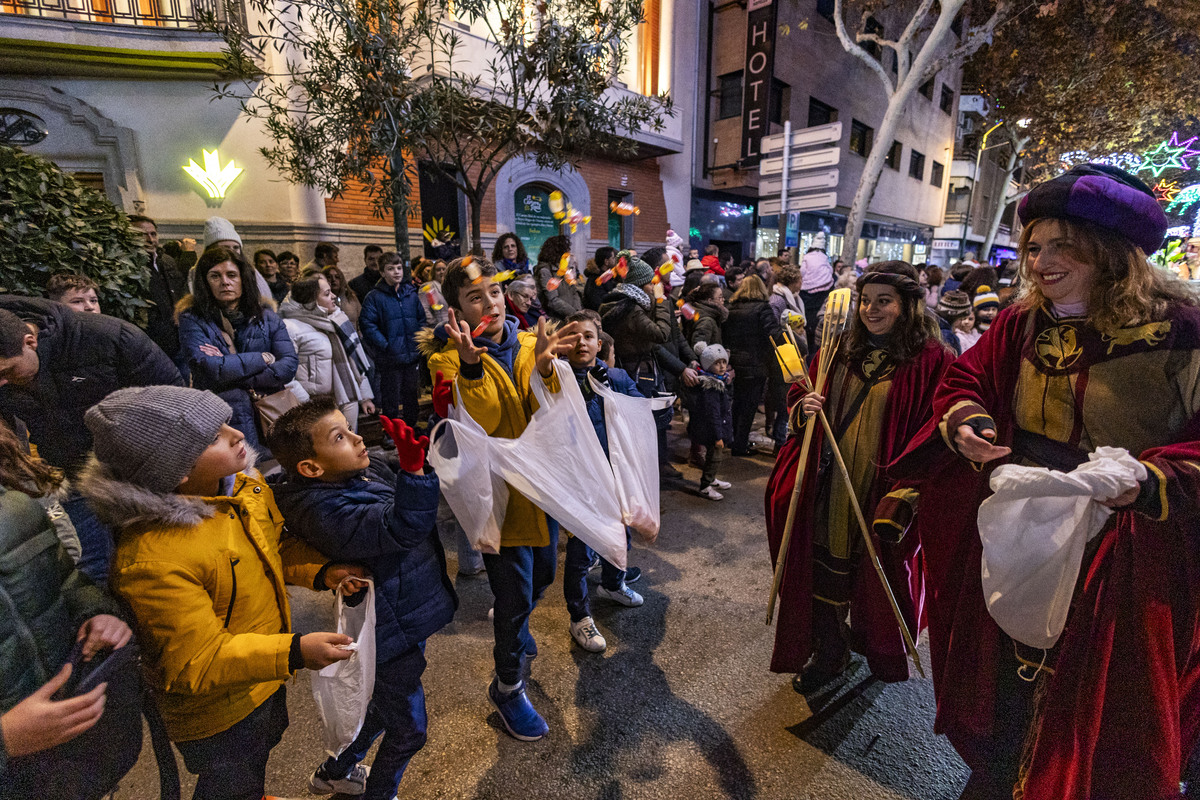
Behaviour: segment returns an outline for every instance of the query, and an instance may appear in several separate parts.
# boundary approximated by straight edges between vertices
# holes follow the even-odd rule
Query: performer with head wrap
[[[792,420],[789,437],[781,449],[765,495],[767,524],[773,562],[777,559],[797,472],[805,416],[824,408],[868,520],[877,519],[875,546],[902,613],[914,637],[922,620],[923,580],[917,538],[904,535],[916,506],[916,494],[885,480],[879,467],[896,457],[930,415],[934,388],[955,354],[942,344],[938,330],[924,312],[924,297],[915,268],[901,261],[872,264],[858,281],[859,306],[837,353],[817,352],[810,374],[816,375],[819,359],[832,358],[826,397],[793,384],[788,397]],[[801,494],[783,574],[772,671],[798,673],[794,685],[800,692],[815,689],[841,674],[849,665],[851,648],[865,654],[871,671],[883,681],[903,681],[909,674],[902,634],[874,567],[867,563],[863,539],[842,474],[829,466],[833,451],[818,426],[804,471]]]
[[[938,706],[936,730],[946,734],[974,772],[963,797],[1044,800],[1180,797],[1180,779],[1200,724],[1200,434],[1200,314],[1188,288],[1146,261],[1162,244],[1168,222],[1148,186],[1114,167],[1087,163],[1032,189],[1018,208],[1024,227],[1020,245],[1021,296],[948,371],[934,399],[934,416],[889,474],[924,477],[918,529],[933,598],[929,609],[930,641]],[[1149,475],[1140,487],[1103,502],[1115,511],[1086,549],[1064,630],[1050,650],[1035,650],[1008,637],[989,616],[981,583],[981,544],[977,521],[993,469],[1006,461],[1070,472],[1100,446],[1123,447],[1144,464]]]

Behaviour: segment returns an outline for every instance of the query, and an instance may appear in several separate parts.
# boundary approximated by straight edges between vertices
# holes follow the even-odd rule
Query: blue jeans
[[[363,800],[392,800],[409,761],[426,743],[427,720],[425,701],[421,677],[426,666],[424,655],[425,642],[422,642],[385,663],[377,663],[373,693],[359,736],[336,758],[329,758],[322,766],[322,773],[331,778],[343,778],[366,756],[374,741],[382,734],[383,739],[376,754],[366,786]]]
[[[192,800],[260,800],[264,795],[267,762],[271,750],[280,740],[288,725],[288,716],[285,687],[281,687],[248,716],[225,731],[197,740],[175,743],[188,770],[199,777]]]
[[[588,595],[587,576],[594,553],[579,537],[572,536],[567,541],[563,583],[565,599],[572,622],[577,622],[591,615]],[[612,591],[619,590],[624,580],[625,572],[601,557],[601,585]]]
[[[494,658],[497,676],[502,683],[514,685],[521,681],[527,652],[532,652],[534,643],[528,625],[530,614],[546,588],[553,583],[557,564],[557,543],[559,530],[556,522],[550,520],[550,543],[544,547],[501,547],[499,554],[483,554],[490,586],[494,596]]]
[[[61,503],[76,530],[79,537],[81,549],[81,558],[77,566],[79,570],[100,587],[106,587],[110,562],[114,546],[110,530],[95,515],[84,498],[72,493],[71,497]]]
[[[408,365],[396,365],[390,364],[377,366],[380,386],[379,403],[379,413],[393,418],[400,417],[411,427],[415,427],[418,418],[420,385],[418,364],[415,362]]]

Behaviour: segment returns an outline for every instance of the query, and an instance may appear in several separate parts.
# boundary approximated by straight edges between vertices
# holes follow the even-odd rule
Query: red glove
[[[410,473],[421,474],[424,468],[425,454],[429,441],[427,436],[416,437],[415,432],[401,419],[392,419],[380,414],[381,428],[387,433],[394,443],[401,468]]]
[[[443,372],[437,371],[434,384],[431,394],[433,409],[437,416],[444,419],[448,417],[449,408],[453,403],[453,382],[445,380]]]

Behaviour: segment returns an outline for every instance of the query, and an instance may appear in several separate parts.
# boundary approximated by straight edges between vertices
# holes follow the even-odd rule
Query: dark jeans
[[[379,413],[392,418],[400,417],[411,427],[416,425],[418,416],[420,387],[418,366],[415,362],[409,365],[378,365],[380,388]]]
[[[652,412],[655,420],[657,435],[658,456],[660,465],[669,463],[669,450],[667,440],[667,431],[673,418],[674,412],[673,407],[667,408]]]
[[[588,595],[587,576],[594,553],[579,537],[572,536],[567,541],[563,575],[564,596],[572,622],[577,622],[591,615]],[[625,572],[601,557],[601,584],[607,589],[615,591],[620,588],[624,580]]]
[[[288,725],[288,716],[285,686],[281,688],[245,718],[226,730],[203,739],[176,743],[188,770],[199,777],[192,800],[261,800],[265,792],[266,766],[271,749],[278,744]]]
[[[550,520],[550,543],[544,547],[501,547],[499,554],[483,554],[489,582],[494,598],[494,658],[497,676],[504,684],[515,685],[521,681],[527,652],[533,649],[533,641],[528,625],[530,614],[547,587],[553,583],[557,564],[558,524]]]
[[[806,322],[806,331],[811,348],[815,348],[815,334],[818,317],[832,289],[827,289],[823,291],[813,292],[799,291],[799,297],[803,304]]]
[[[427,720],[424,691],[420,680],[427,663],[424,657],[425,642],[421,643],[385,663],[377,663],[373,693],[359,736],[336,758],[329,758],[322,767],[323,774],[332,778],[344,778],[367,754],[374,741],[382,734],[383,738],[373,762],[363,798],[367,800],[392,800],[409,761],[426,743]]]
[[[734,455],[745,455],[749,449],[749,437],[757,409],[764,396],[766,377],[744,377],[736,374],[732,384],[733,394],[732,403],[733,439],[731,449]]]
[[[789,387],[780,370],[773,370],[768,380],[766,401],[769,418],[773,416],[772,424],[768,432],[777,445],[786,441],[787,436],[788,416],[787,395]]]
[[[110,530],[99,520],[83,498],[73,493],[71,497],[62,503],[64,509],[78,533],[81,547],[81,558],[77,568],[95,583],[103,588],[107,586],[109,564],[114,546]]]
[[[700,483],[700,488],[703,489],[712,484],[716,478],[719,466],[723,462],[725,453],[725,448],[714,444],[708,446]]]

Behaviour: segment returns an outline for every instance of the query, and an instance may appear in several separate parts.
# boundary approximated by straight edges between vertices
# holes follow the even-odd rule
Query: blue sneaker
[[[501,695],[498,688],[498,679],[494,678],[488,688],[489,699],[498,711],[509,734],[520,741],[537,741],[548,733],[548,725],[533,707],[526,695],[523,681],[517,689],[507,695]]]

